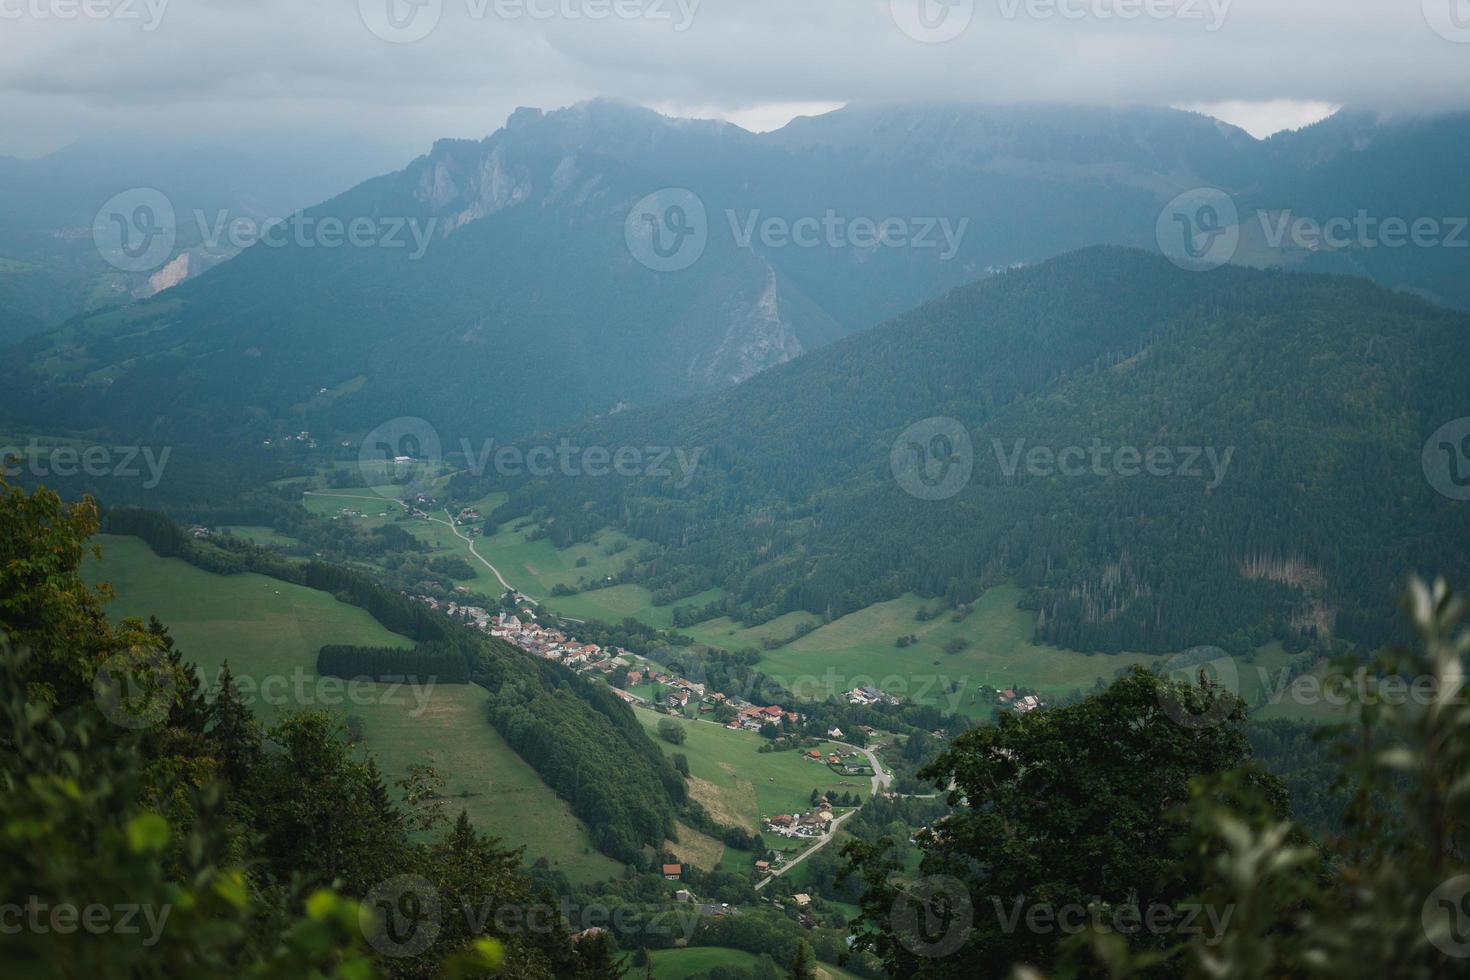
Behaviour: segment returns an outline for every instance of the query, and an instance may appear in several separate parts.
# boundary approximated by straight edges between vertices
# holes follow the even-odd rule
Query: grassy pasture
[[[139,539],[100,535],[104,559],[85,568],[90,580],[111,582],[118,594],[108,611],[115,618],[155,615],[167,625],[184,654],[199,666],[202,683],[211,684],[226,658],[237,678],[249,678],[261,692],[252,700],[257,714],[268,724],[290,709],[323,707],[362,720],[365,748],[375,756],[390,784],[416,763],[433,763],[444,777],[451,815],[463,806],[479,828],[514,846],[526,846],[527,861],[543,856],[577,882],[598,880],[620,873],[622,866],[591,849],[585,827],[486,721],[483,708],[489,694],[477,685],[443,685],[416,689],[385,684],[357,684],[354,700],[334,681],[319,682],[314,669],[317,650],[327,642],[411,648],[410,640],[386,630],[363,610],[339,602],[329,594],[258,575],[218,576],[178,560],[160,558]]]

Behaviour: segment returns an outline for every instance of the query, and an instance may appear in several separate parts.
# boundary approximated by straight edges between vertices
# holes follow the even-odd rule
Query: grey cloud
[[[1453,43],[1431,30],[1419,0],[1391,4],[1376,0],[978,0],[965,32],[943,44],[922,43],[900,30],[887,0],[700,0],[689,30],[676,30],[680,0],[522,0],[587,11],[586,4],[661,3],[670,18],[497,18],[492,0],[445,0],[438,28],[417,43],[390,44],[367,29],[357,0],[170,0],[155,31],[125,20],[93,23],[38,19],[26,13],[64,0],[0,0],[0,153],[36,151],[107,125],[150,131],[164,124],[182,132],[316,127],[378,131],[419,149],[438,136],[478,137],[490,133],[516,104],[555,106],[602,94],[662,105],[696,105],[727,112],[772,102],[962,99],[1170,104],[1279,99],[1309,100],[1379,109],[1443,109],[1470,105],[1470,43]],[[1120,19],[1119,11],[1158,3],[1174,5],[1175,17]],[[112,0],[145,11],[145,0]],[[1212,10],[1226,14],[1215,31]]]

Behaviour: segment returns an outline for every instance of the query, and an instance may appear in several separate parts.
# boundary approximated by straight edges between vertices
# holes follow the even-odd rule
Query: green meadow
[[[870,777],[841,775],[795,751],[761,753],[759,749],[767,741],[756,733],[732,730],[710,722],[682,719],[686,741],[677,747],[658,736],[657,725],[661,719],[673,717],[642,708],[634,708],[636,716],[669,757],[682,752],[690,762],[690,795],[721,822],[759,831],[761,817],[809,810],[811,790],[853,792],[865,798],[871,790]],[[747,869],[754,859],[742,852],[727,850],[720,864],[727,869]],[[768,843],[779,848],[797,846],[797,842],[767,834]],[[833,750],[851,751],[825,742],[817,747],[825,754]]]
[[[214,529],[265,547],[276,547],[287,548],[300,546],[301,542],[295,538],[281,533],[269,527],[245,525],[221,526]]]
[[[112,582],[118,596],[108,609],[113,618],[156,616],[167,625],[185,656],[199,665],[202,682],[212,683],[225,659],[235,675],[259,685],[268,678],[282,678],[253,699],[254,708],[266,724],[297,708],[327,707],[343,716],[361,718],[365,748],[375,756],[390,784],[416,764],[433,764],[444,778],[450,816],[465,808],[478,827],[514,846],[525,846],[527,862],[543,856],[575,881],[595,881],[620,873],[622,866],[591,849],[585,827],[486,721],[483,708],[489,694],[477,685],[445,685],[423,688],[366,683],[354,685],[352,698],[333,678],[320,683],[314,669],[317,650],[327,643],[412,647],[410,640],[386,630],[361,609],[340,602],[326,593],[255,574],[218,576],[176,559],[161,559],[139,539],[99,535],[103,561],[89,561],[86,571],[91,580]]]
[[[910,595],[873,605],[836,620],[781,648],[764,652],[759,668],[802,691],[846,690],[868,684],[917,702],[943,704],[972,717],[989,714],[977,697],[978,685],[1031,688],[1053,697],[1090,688],[1098,678],[1108,680],[1130,664],[1151,664],[1156,658],[1142,654],[1088,655],[1032,642],[1033,614],[1016,607],[1021,589],[1009,585],[991,589],[973,604],[973,612],[960,623],[952,622],[952,612],[939,602]],[[947,653],[945,646],[957,638],[968,643],[959,653]],[[942,689],[946,683],[959,689],[960,698],[953,702]],[[925,622],[915,615],[926,606],[939,614]],[[918,640],[900,649],[895,640],[911,634]],[[781,626],[788,636],[795,622]]]
[[[685,980],[720,966],[751,970],[759,964],[760,957],[747,951],[721,947],[687,947],[654,951],[650,955],[655,977],[659,980]],[[857,980],[856,975],[826,963],[817,963],[815,967],[815,980]],[[629,977],[639,977],[638,968],[630,967]],[[784,975],[787,964],[776,963],[777,970]]]

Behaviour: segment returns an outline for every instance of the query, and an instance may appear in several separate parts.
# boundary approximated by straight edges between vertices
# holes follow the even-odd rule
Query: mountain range
[[[1086,246],[1108,243],[1156,249],[1160,210],[1181,191],[1216,187],[1230,193],[1241,215],[1237,262],[1362,275],[1452,306],[1470,307],[1464,248],[1315,247],[1268,234],[1283,211],[1320,220],[1365,210],[1380,218],[1429,216],[1450,224],[1470,203],[1451,169],[1470,143],[1470,116],[1382,118],[1351,112],[1263,141],[1203,115],[1165,109],[1049,106],[858,105],[758,135],[726,123],[672,119],[618,102],[597,101],[554,112],[518,110],[503,129],[482,141],[442,141],[402,171],[371,179],[292,218],[306,233],[258,245],[147,300],[85,313],[27,338],[4,355],[2,409],[18,420],[92,428],[101,417],[119,434],[242,446],[301,430],[350,441],[395,415],[423,416],[448,437],[511,439],[729,386],[900,314],[963,284]],[[663,236],[671,200],[702,209],[703,250],[686,268],[663,269],[637,236],[641,218]],[[332,245],[315,232],[327,220],[366,222],[368,247]],[[874,227],[907,245],[899,248],[871,240]],[[35,326],[48,316],[22,312],[16,322]]]

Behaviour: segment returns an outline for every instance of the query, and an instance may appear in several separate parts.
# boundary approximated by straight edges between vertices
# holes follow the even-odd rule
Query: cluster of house
[[[517,615],[501,612],[491,618],[487,632],[537,656],[560,663],[578,672],[594,670],[606,673],[631,665],[631,653],[619,647],[603,647],[595,643],[582,643],[559,629],[542,625],[529,618],[525,623]]]
[[[834,818],[830,804],[824,797],[812,811],[796,814],[778,814],[764,819],[764,829],[768,832],[791,838],[811,838],[823,836],[831,829]],[[756,867],[758,872],[762,870],[760,864],[765,862],[758,862]]]
[[[1018,713],[1023,714],[1044,706],[1044,702],[1034,695],[1019,696],[1015,690],[1009,688],[999,692],[997,696],[999,703],[1003,706],[1011,707]]]
[[[855,750],[844,752],[829,752],[825,757],[821,751],[814,749],[803,752],[803,758],[808,761],[815,762],[830,766],[841,766],[844,774],[871,774],[868,762],[861,752]],[[858,759],[856,764],[843,760]]]
[[[305,443],[309,449],[315,449],[319,448],[319,444],[318,440],[312,437],[308,431],[303,430],[293,435],[282,436],[280,440],[281,445],[285,445],[291,442],[298,442]],[[275,440],[267,438],[262,441],[263,446],[269,447],[275,444]]]
[[[847,694],[850,704],[864,706],[877,704],[886,705],[896,705],[900,703],[899,698],[872,687],[865,686],[852,689]]]
[[[802,720],[802,716],[797,712],[787,710],[778,705],[762,706],[746,705],[739,708],[738,715],[725,726],[732,729],[742,729],[750,731],[758,731],[767,723],[779,724],[784,720],[798,725]]]

